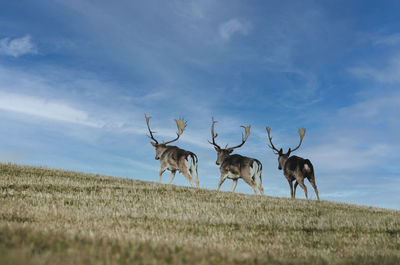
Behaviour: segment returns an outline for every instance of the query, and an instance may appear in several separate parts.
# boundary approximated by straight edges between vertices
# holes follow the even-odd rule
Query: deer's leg
[[[171,184],[175,176],[176,172],[176,170],[172,170],[171,173],[170,178],[168,184]]]
[[[256,177],[256,173],[254,169],[252,167],[248,166],[244,168],[243,167],[240,173],[240,177],[249,185],[253,188],[255,195],[257,195],[257,188]]]
[[[254,181],[254,184],[252,185],[255,195],[257,195],[257,185]]]
[[[257,195],[257,183],[251,179],[252,178],[242,176],[242,179],[249,185],[253,188],[255,194]]]
[[[167,167],[161,167],[161,168],[159,172],[159,178],[160,178],[159,182],[162,183],[162,174],[165,172],[166,168]]]
[[[193,187],[194,187],[192,178],[188,171],[188,167],[187,166],[186,161],[184,158],[182,161],[181,159],[180,167],[180,171],[187,179],[190,183],[192,188]]]
[[[260,195],[264,195],[264,190],[262,186],[262,173],[260,168],[258,168],[258,170],[253,174],[255,174],[255,178],[257,182],[258,180],[258,188],[260,192]]]
[[[296,180],[299,184],[302,189],[304,190],[306,199],[308,199],[307,187],[306,187],[304,183],[304,179],[298,178]]]
[[[234,179],[233,182],[231,192],[234,192],[236,188],[238,181],[238,179]]]
[[[296,194],[296,189],[298,185],[298,184],[297,180],[294,185],[294,199]]]
[[[195,183],[197,188],[199,188],[199,182],[197,172],[195,174],[195,179],[194,177]]]
[[[250,185],[253,189],[256,196],[257,194],[257,184],[254,180],[253,183],[252,181]]]
[[[260,195],[264,195],[264,190],[262,186],[261,182],[260,182],[258,187],[260,192]]]
[[[192,177],[193,179],[194,177],[195,183],[197,188],[199,188],[199,185],[198,174],[196,166],[192,165],[189,169],[189,172]]]
[[[182,171],[182,173],[189,181],[191,185],[191,187],[194,187],[192,178],[188,172],[187,171],[186,169],[183,173]]]
[[[221,173],[220,180],[218,184],[217,192],[218,191],[219,192],[221,186],[226,179],[226,177],[227,179],[226,174]]]
[[[288,179],[288,181],[290,188],[291,198],[294,199],[293,185],[292,181]]]
[[[314,189],[317,196],[317,199],[320,200],[319,197],[318,191],[317,187],[315,183],[315,179],[313,178],[309,178],[309,181]]]

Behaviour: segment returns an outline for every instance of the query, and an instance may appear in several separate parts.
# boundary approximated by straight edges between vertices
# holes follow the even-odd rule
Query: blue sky
[[[182,116],[190,122],[177,145],[198,154],[200,187],[216,190],[220,169],[215,165],[216,153],[207,141],[210,137],[211,115],[217,120],[218,143],[236,145],[241,139],[241,125],[252,125],[250,138],[237,153],[259,159],[263,164],[263,185],[267,195],[289,197],[289,187],[277,163],[277,158],[266,145],[265,125],[271,127],[275,145],[286,149],[298,144],[297,128],[304,126],[307,130],[303,145],[296,153],[313,161],[321,199],[396,209],[400,209],[400,122],[400,25],[398,1],[259,1],[145,1],[54,1],[1,1],[0,7],[0,161],[67,169],[154,181],[158,180],[159,162],[154,160],[154,148],[149,144],[143,112],[152,116],[151,125],[159,139],[168,140],[174,137],[176,129],[173,119]],[[251,193],[252,189],[240,180],[236,192]],[[173,184],[189,185],[183,175],[177,175]],[[222,190],[230,190],[231,183],[226,180]],[[164,183],[170,177],[165,172]],[[305,198],[301,190],[297,197]]]

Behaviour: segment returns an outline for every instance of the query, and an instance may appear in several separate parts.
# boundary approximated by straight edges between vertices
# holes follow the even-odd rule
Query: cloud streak
[[[86,112],[72,107],[66,104],[56,100],[52,101],[37,97],[23,95],[17,94],[0,92],[0,109],[10,111],[21,113],[28,115],[52,120],[61,122],[65,122],[100,128],[105,125],[101,122],[91,120]]]
[[[18,38],[11,39],[9,38],[4,38],[0,40],[0,54],[8,55],[16,58],[24,55],[31,54],[37,54],[38,50],[36,46],[32,41],[31,36],[27,35],[26,36]]]
[[[235,35],[240,35],[244,36],[248,34],[251,28],[251,24],[249,22],[240,20],[236,18],[233,18],[219,25],[219,32],[220,36],[223,40],[228,41]]]
[[[400,44],[400,33],[396,33],[392,34],[384,36],[376,37],[374,41],[372,42],[376,45],[392,46],[396,46],[396,45]]]
[[[367,79],[371,79],[375,81],[380,83],[391,84],[395,84],[400,83],[400,54],[397,54],[390,59],[386,66],[380,68],[368,66],[358,66],[349,68],[349,72],[355,76],[359,78]]]

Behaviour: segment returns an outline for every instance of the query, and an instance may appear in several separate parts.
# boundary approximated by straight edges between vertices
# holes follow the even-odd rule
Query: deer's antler
[[[300,141],[297,147],[291,150],[291,152],[295,151],[299,148],[302,143],[302,141],[305,135],[306,130],[304,129],[306,128],[300,128],[299,127],[298,132],[300,136]]]
[[[157,145],[158,143],[158,141],[154,138],[153,133],[155,133],[154,131],[152,132],[149,125],[149,120],[151,119],[151,115],[149,118],[146,114],[144,114],[146,121],[148,129],[149,130],[150,136],[148,134],[148,137],[152,139]]]
[[[187,125],[187,121],[186,121],[182,118],[178,118],[180,119],[175,119],[175,121],[177,125],[178,132],[177,133],[177,137],[174,139],[170,141],[163,143],[164,144],[168,144],[173,142],[179,139],[180,135],[182,134],[185,129]]]
[[[221,148],[217,143],[216,145],[215,139],[218,135],[218,134],[214,132],[214,126],[217,121],[214,120],[214,117],[212,117],[212,123],[211,130],[212,142],[211,142],[208,140],[209,143],[213,145],[219,149],[221,149]]]
[[[237,145],[238,146],[231,147],[228,149],[232,150],[240,147],[245,143],[248,138],[250,134],[250,129],[251,125],[247,125],[249,126],[239,126],[245,129],[245,134],[244,136],[242,132],[242,140],[241,144]]]
[[[272,141],[272,137],[270,135],[271,128],[267,126],[266,129],[268,134],[268,138],[270,143],[268,146],[272,149],[273,149],[274,154],[278,154],[279,152],[279,150],[273,145]]]

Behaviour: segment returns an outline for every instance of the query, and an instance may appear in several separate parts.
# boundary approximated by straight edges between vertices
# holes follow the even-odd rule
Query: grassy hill
[[[0,164],[0,264],[222,264],[400,264],[400,212],[375,208],[361,207],[324,201],[320,202],[238,194],[197,189],[66,171],[6,164]]]

